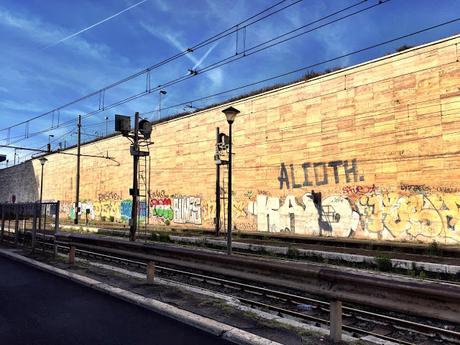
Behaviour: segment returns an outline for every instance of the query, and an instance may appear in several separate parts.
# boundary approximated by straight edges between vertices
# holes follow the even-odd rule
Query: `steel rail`
[[[348,290],[365,290],[372,296],[375,288],[384,289],[381,293],[373,297],[382,298],[383,294],[391,294],[398,298],[403,294],[410,296],[412,304],[408,304],[407,300],[401,299],[401,303],[406,304],[416,314],[422,313],[422,309],[435,318],[458,321],[458,314],[447,314],[446,310],[460,309],[460,290],[454,285],[441,284],[400,277],[379,276],[363,272],[345,272],[332,268],[326,268],[316,265],[292,262],[288,265],[270,260],[248,258],[236,255],[228,256],[217,253],[175,247],[162,244],[142,244],[104,238],[96,236],[64,235],[59,233],[58,238],[73,243],[81,248],[91,246],[118,254],[120,250],[127,256],[140,258],[147,255],[161,262],[180,262],[183,267],[190,266],[197,267],[201,266],[205,270],[214,271],[219,270],[236,275],[252,275],[259,274],[263,284],[273,280],[274,285],[290,285],[288,287],[298,287],[301,291],[305,290],[305,283],[312,284],[307,291],[316,290],[313,294],[322,295],[326,297],[339,298],[343,301],[358,302],[363,298]],[[432,309],[427,309],[423,302],[418,309],[412,308],[415,301],[425,302],[427,298],[433,298],[438,303],[449,300],[443,314],[435,313],[431,315]],[[265,275],[267,273],[276,273],[276,279],[271,279]],[[368,300],[369,306],[378,306],[372,300]],[[330,286],[340,286],[340,291]],[[292,279],[279,279],[284,276]],[[396,305],[396,310],[400,309],[400,305]],[[330,284],[325,287],[323,283]],[[420,299],[421,294],[425,299]]]

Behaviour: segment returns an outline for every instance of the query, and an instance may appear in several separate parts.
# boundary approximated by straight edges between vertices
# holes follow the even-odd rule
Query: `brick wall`
[[[281,232],[291,231],[298,234],[428,242],[456,243],[460,242],[460,185],[457,181],[460,176],[458,150],[460,138],[460,90],[459,35],[451,38],[382,58],[307,81],[237,101],[231,104],[241,111],[234,124],[233,209],[234,224],[237,229]],[[154,144],[151,148],[151,198],[142,204],[149,204],[149,222],[212,227],[215,209],[215,165],[213,160],[216,126],[226,133],[228,126],[221,111],[227,104],[156,125],[153,131]],[[119,135],[82,146],[82,154],[109,154],[115,161],[82,157],[81,194],[82,205],[94,217],[126,221],[130,213],[129,189],[132,176],[132,166],[128,141]],[[75,157],[51,154],[45,168],[44,199],[60,199],[66,216],[73,215],[73,202],[75,191]],[[14,193],[20,201],[37,199],[40,164],[36,160],[0,171],[0,200],[8,200]],[[321,206],[314,203],[312,192],[321,194]]]

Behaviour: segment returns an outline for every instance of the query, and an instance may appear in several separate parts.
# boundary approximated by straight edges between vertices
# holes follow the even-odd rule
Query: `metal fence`
[[[54,243],[55,241],[55,235],[59,228],[59,215],[60,201],[55,202],[31,203],[0,203],[0,215],[1,219],[0,228],[0,242],[10,242],[17,246],[21,244],[25,247],[30,246],[34,252],[36,250],[37,238],[41,238],[42,246],[44,250],[44,243],[47,239]]]

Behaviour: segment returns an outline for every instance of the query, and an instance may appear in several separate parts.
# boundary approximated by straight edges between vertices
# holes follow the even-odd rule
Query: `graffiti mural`
[[[313,196],[309,193],[305,193],[299,199],[290,194],[283,198],[273,197],[263,194],[257,196],[255,201],[249,201],[247,208],[248,213],[255,218],[257,225],[257,230],[271,232],[290,232],[303,235],[347,237],[389,240],[400,240],[429,242],[436,241],[447,243],[460,243],[460,193],[445,193],[438,190],[456,190],[448,187],[431,187],[425,186],[409,187],[402,185],[400,191],[391,191],[381,190],[373,185],[371,186],[349,186],[342,188],[342,193],[338,195],[330,195],[323,198],[319,204],[314,202]]]
[[[305,193],[302,197],[300,202],[292,195],[287,196],[281,206],[280,198],[263,195],[257,195],[257,202],[249,202],[248,209],[249,213],[257,216],[257,226],[259,231],[278,232],[291,232],[300,234],[316,236],[320,235],[329,236],[343,236],[348,237],[352,231],[356,230],[359,222],[359,216],[351,207],[347,199],[340,196],[334,196],[326,198],[323,202],[321,209],[315,204],[311,193]]]
[[[93,205],[91,201],[85,201],[83,202],[79,202],[80,211],[79,212],[79,216],[84,216],[88,213],[88,219],[94,220],[95,219],[95,215]],[[75,203],[63,203],[60,205],[64,205],[62,210],[59,212],[66,213],[69,217],[71,219],[75,219],[76,208],[75,207]]]
[[[286,163],[281,163],[279,176],[278,179],[280,185],[280,189],[286,188],[287,189],[296,189],[306,187],[327,185],[332,183],[337,184],[345,182],[347,183],[364,181],[364,176],[359,174],[358,171],[357,160],[354,159],[350,161],[346,160],[339,160],[327,162],[305,162],[298,166],[291,164],[289,166],[289,174],[285,164]],[[345,181],[340,181],[340,171],[342,171],[345,177]]]
[[[104,193],[99,193],[97,201],[93,202],[94,211],[97,216],[101,219],[108,219],[106,220],[115,219],[120,219],[120,207],[121,199],[120,195],[114,192],[106,192]]]
[[[132,208],[132,200],[126,199],[127,200],[122,200],[120,204],[120,218],[123,220],[128,220],[131,218]]]
[[[201,215],[201,199],[197,197],[185,196],[177,196],[173,198],[173,221],[176,223],[202,224]]]
[[[434,240],[454,243],[460,241],[459,211],[460,199],[460,194],[432,193],[419,193],[404,195],[394,192],[386,192],[382,193],[374,192],[360,198],[356,203],[362,220],[363,230],[367,233],[368,237],[377,239],[420,240],[425,242]]]
[[[151,209],[151,213],[152,217],[157,217],[163,221],[166,222],[172,221],[173,217],[172,200],[168,197],[161,197],[159,198],[154,198],[150,199],[150,201],[149,205]]]

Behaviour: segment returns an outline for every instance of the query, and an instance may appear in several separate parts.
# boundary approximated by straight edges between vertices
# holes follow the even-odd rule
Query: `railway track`
[[[177,267],[169,267],[156,265],[156,269],[161,273],[162,278],[215,291],[229,295],[239,300],[242,304],[307,323],[326,327],[329,323],[329,302],[320,299],[297,295],[295,292],[272,289],[249,282],[238,281],[221,276],[212,276]],[[426,320],[422,323],[420,319],[389,313],[367,310],[352,305],[343,307],[343,329],[356,337],[370,335],[385,340],[401,344],[460,344],[460,327],[456,324],[442,324],[438,321]],[[77,253],[80,257],[108,262],[122,267],[131,266],[145,273],[146,261],[131,259],[118,254],[109,254],[103,252],[106,248],[88,250],[77,248]],[[69,243],[60,241],[57,247],[59,252],[66,254],[69,250]],[[53,247],[53,243],[40,241],[38,245],[44,248],[44,246]],[[458,285],[449,281],[448,284]]]
[[[310,237],[288,234],[242,232],[235,235],[235,240],[257,244],[276,245],[302,244],[314,246],[321,246],[334,248],[363,249],[379,252],[390,252],[432,256],[457,258],[460,254],[460,248],[450,245],[444,245],[412,244],[396,242],[380,242],[364,240],[323,237]],[[103,235],[107,235],[119,237],[129,237],[129,232],[123,228],[102,228],[97,232]],[[197,236],[203,235],[208,236],[212,236],[215,232],[209,231],[187,229],[186,233],[182,231],[181,235],[185,236],[189,234]],[[139,233],[138,238],[142,240],[149,239],[155,231],[154,229],[149,229],[150,234]],[[162,230],[157,231],[161,234]]]
[[[176,268],[156,265],[156,270],[160,272],[165,279],[197,286],[222,293],[224,288],[226,294],[238,299],[243,304],[258,309],[272,312],[284,317],[293,318],[310,324],[328,326],[329,303],[323,300],[297,295],[291,292],[277,290],[259,286],[252,284],[199,273]],[[344,306],[343,311],[344,324],[343,329],[356,337],[369,335],[385,340],[401,344],[460,344],[460,328],[450,324],[447,329],[432,321],[428,323],[423,323],[405,318],[369,311],[352,306]],[[76,248],[77,253],[80,257],[107,262],[123,267],[130,266],[145,272],[146,262]],[[65,253],[69,252],[69,246],[61,243],[58,247],[58,252]]]

